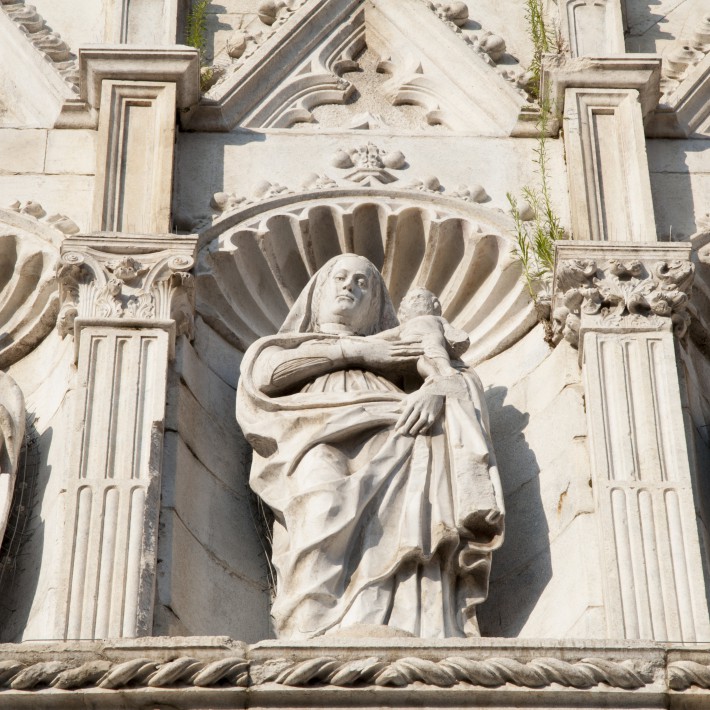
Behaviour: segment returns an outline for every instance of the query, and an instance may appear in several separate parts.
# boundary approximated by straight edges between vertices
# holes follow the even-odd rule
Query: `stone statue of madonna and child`
[[[468,347],[468,337],[443,320],[438,299],[428,291],[415,288],[401,303],[398,319],[381,274],[369,260],[352,253],[331,258],[311,279],[292,308],[278,334],[255,341],[243,358],[237,401],[237,418],[254,451],[250,485],[274,512],[273,557],[278,586],[272,614],[278,638],[303,639],[331,633],[343,636],[412,636],[428,638],[479,636],[475,607],[486,598],[492,552],[502,544],[504,511],[481,383],[476,374],[457,359]]]

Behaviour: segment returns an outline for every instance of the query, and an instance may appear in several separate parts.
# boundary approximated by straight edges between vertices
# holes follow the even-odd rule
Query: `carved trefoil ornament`
[[[76,318],[90,321],[115,320],[127,325],[128,320],[150,321],[149,325],[171,328],[174,322],[176,335],[185,334],[191,337],[193,325],[194,284],[192,275],[194,239],[177,238],[162,242],[155,238],[140,240],[135,245],[135,256],[122,254],[122,248],[104,238],[83,238],[66,239],[63,246],[58,273],[61,305],[57,327],[62,337],[74,331]]]
[[[398,178],[389,171],[389,169],[400,170],[406,166],[405,155],[399,151],[386,151],[369,142],[368,143],[349,150],[339,150],[333,155],[332,162],[333,166],[340,169],[355,169],[344,176],[348,181],[365,186],[375,186],[395,182]]]

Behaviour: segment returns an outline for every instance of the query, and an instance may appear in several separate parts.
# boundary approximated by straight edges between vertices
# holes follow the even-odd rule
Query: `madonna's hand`
[[[402,413],[395,426],[395,431],[413,436],[422,433],[426,433],[442,411],[444,403],[444,396],[420,390],[409,395],[405,399]]]
[[[373,339],[357,337],[343,338],[341,341],[344,358],[349,364],[358,364],[374,369],[391,370],[396,367],[396,363],[407,363],[415,361],[424,354],[423,346],[417,342],[391,342],[380,339]]]

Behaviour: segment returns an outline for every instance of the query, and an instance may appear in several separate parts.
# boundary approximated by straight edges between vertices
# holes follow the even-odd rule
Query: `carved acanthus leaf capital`
[[[151,325],[175,324],[176,333],[192,337],[194,304],[194,279],[190,271],[194,264],[195,237],[128,239],[92,236],[68,239],[63,246],[57,274],[59,285],[61,306],[58,321],[58,329],[63,336],[74,332],[76,320],[104,321],[114,326],[130,320],[133,326],[136,321]]]
[[[558,258],[555,273],[555,293],[552,312],[554,343],[565,339],[575,347],[579,346],[581,329],[643,329],[654,330],[671,329],[679,339],[686,334],[690,320],[687,305],[694,275],[694,266],[688,258],[674,259],[634,258],[633,254],[608,255],[599,259],[585,258]]]

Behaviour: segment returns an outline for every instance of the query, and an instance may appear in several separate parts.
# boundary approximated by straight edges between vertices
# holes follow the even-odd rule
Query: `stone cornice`
[[[97,114],[101,104],[103,80],[174,83],[176,87],[176,106],[184,115],[199,102],[200,95],[199,74],[199,53],[195,48],[179,45],[160,47],[145,47],[130,45],[89,45],[79,48],[79,98],[65,101],[56,126],[64,128],[96,128]]]
[[[167,47],[138,47],[130,45],[90,45],[79,48],[80,93],[82,98],[94,109],[99,109],[101,101],[101,86],[104,79],[139,81],[174,82],[177,86],[177,108],[186,109],[197,104],[199,97],[199,58],[197,49],[179,45]]]
[[[113,694],[119,694],[123,702],[154,702],[181,708],[254,704],[264,707],[284,706],[333,707],[347,699],[348,706],[381,707],[381,703],[427,701],[441,707],[455,703],[457,707],[499,706],[564,708],[575,706],[595,708],[644,704],[644,708],[673,708],[676,696],[710,699],[710,648],[699,646],[603,641],[549,641],[493,639],[425,641],[418,639],[324,639],[300,643],[268,641],[248,647],[224,637],[184,637],[85,642],[34,642],[0,646],[0,707],[46,707],[83,708],[89,698],[109,703]]]
[[[556,115],[561,116],[564,109],[564,96],[566,88],[591,89],[633,89],[639,91],[639,99],[644,117],[648,116],[656,107],[660,98],[661,57],[653,54],[635,54],[612,57],[581,57],[572,59],[559,55],[546,55],[543,60],[541,95],[547,97]]]

